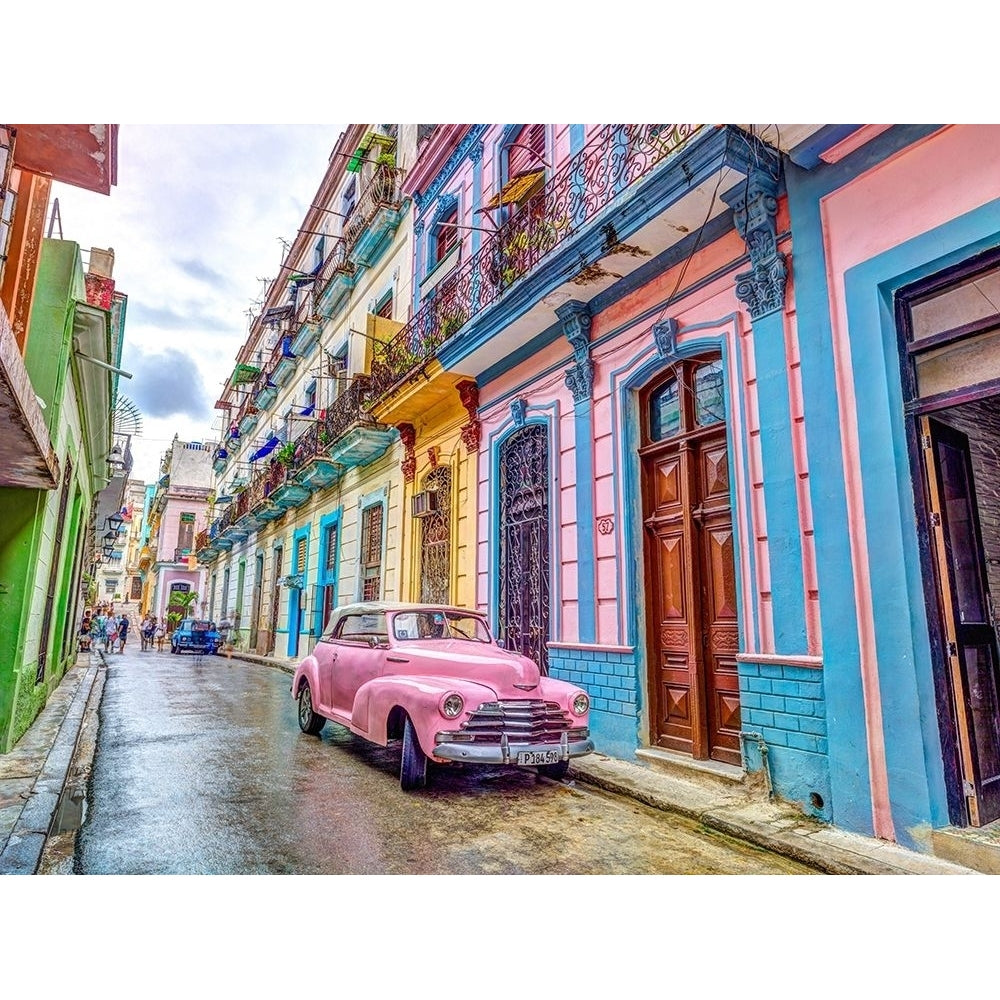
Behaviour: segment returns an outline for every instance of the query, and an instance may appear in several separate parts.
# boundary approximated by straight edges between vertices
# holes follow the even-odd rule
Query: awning
[[[244,364],[238,364],[235,369],[229,383],[234,386],[254,381],[260,373],[260,368],[255,366]]]
[[[252,462],[265,457],[271,453],[280,443],[279,437],[273,436],[266,441],[264,445],[251,454],[250,461]]]
[[[536,193],[536,188],[540,188],[545,176],[544,168],[521,173],[507,182],[499,194],[494,196],[491,200],[478,211],[491,211],[503,205],[515,204],[523,201],[528,197]]]
[[[271,307],[265,310],[261,320],[265,323],[275,322],[292,315],[294,310],[292,305],[286,303],[286,305]]]

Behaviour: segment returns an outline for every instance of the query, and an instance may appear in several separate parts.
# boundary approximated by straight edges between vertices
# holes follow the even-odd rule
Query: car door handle
[[[402,663],[406,663],[410,662],[408,658],[404,657],[388,655],[386,657],[387,662]]]

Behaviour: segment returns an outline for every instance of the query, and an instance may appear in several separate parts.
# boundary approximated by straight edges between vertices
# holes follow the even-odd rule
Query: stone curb
[[[34,874],[37,870],[74,756],[79,738],[86,708],[100,668],[92,660],[83,673],[70,699],[57,734],[22,810],[0,855],[0,874]],[[50,698],[48,709],[54,713],[61,711],[60,699]],[[66,682],[65,676],[59,687]]]

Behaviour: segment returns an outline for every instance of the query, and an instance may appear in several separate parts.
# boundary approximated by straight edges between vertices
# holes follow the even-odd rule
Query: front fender
[[[435,745],[435,734],[442,729],[454,727],[459,720],[446,719],[439,710],[440,701],[448,693],[457,692],[464,698],[467,709],[497,698],[496,692],[487,685],[457,678],[426,676],[416,677],[397,676],[373,679],[358,689],[353,706],[351,730],[371,741],[384,746],[388,743],[388,720],[393,709],[398,706],[404,709],[410,717],[422,749],[430,755]]]
[[[296,667],[291,686],[291,692],[293,699],[297,700],[304,680],[309,682],[313,698],[314,708],[319,708],[317,699],[319,695],[318,672],[318,662],[314,656],[308,656]]]

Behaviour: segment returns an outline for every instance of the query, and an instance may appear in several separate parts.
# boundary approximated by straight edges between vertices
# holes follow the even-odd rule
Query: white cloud
[[[135,377],[121,380],[119,391],[134,400],[144,412],[142,436],[133,441],[133,477],[151,481],[158,477],[160,458],[176,432],[183,440],[213,440],[220,434],[214,407],[248,329],[248,309],[262,294],[261,278],[274,278],[282,262],[283,244],[294,236],[318,188],[343,125],[120,125],[117,184],[108,197],[55,183],[52,194],[59,199],[63,238],[78,242],[85,253],[92,247],[114,248],[116,288],[128,296],[122,366]]]

